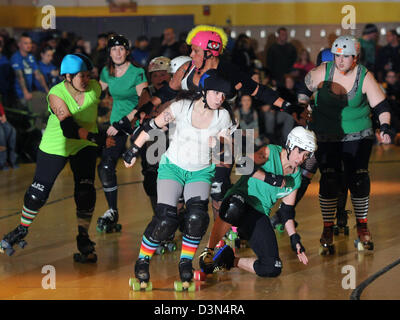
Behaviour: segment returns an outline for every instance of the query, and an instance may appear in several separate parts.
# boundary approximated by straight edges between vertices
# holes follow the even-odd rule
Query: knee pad
[[[94,187],[94,181],[90,179],[83,179],[76,183],[75,188],[74,197],[76,204],[77,208],[77,212],[93,212],[95,207],[96,199],[96,191]]]
[[[109,157],[106,157],[101,161],[97,168],[99,177],[102,183],[103,187],[103,188],[107,188],[114,187],[117,185],[116,175],[115,168],[115,164],[113,160]]]
[[[38,211],[45,203],[46,202],[52,187],[52,185],[48,183],[42,182],[38,180],[34,179],[33,183],[30,186],[26,192],[24,198],[24,206],[28,209],[30,209],[34,211]]]
[[[224,221],[235,226],[239,227],[243,218],[245,214],[245,202],[242,196],[237,194],[233,194],[224,200],[221,205],[220,210],[220,218]]]
[[[261,277],[276,277],[280,275],[282,270],[282,263],[280,259],[278,258],[272,258],[268,257],[268,258],[259,259],[255,261],[253,267],[257,275]]]
[[[361,170],[357,170],[355,174],[350,177],[349,186],[351,192],[354,197],[359,198],[365,197],[369,195],[370,193],[370,179],[369,175],[368,170],[364,169],[359,169]]]
[[[210,221],[208,213],[208,200],[200,200],[200,197],[195,197],[190,199],[186,203],[186,211],[184,215],[184,231],[185,235],[196,240],[200,238],[201,239],[206,232]]]
[[[145,172],[144,175],[143,186],[146,193],[149,197],[152,196],[156,196],[157,194],[157,172]]]
[[[158,203],[155,210],[156,212],[152,219],[150,223],[147,227],[144,233],[147,239],[151,241],[158,242],[167,240],[173,233],[177,230],[179,223],[177,212],[177,208],[166,204]]]
[[[337,172],[337,170],[329,168],[321,170],[320,187],[320,195],[327,199],[336,198],[338,194],[340,187],[340,172]]]

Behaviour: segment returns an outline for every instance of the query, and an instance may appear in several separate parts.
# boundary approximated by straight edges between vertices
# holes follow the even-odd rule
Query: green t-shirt
[[[60,125],[60,121],[50,108],[49,97],[52,94],[62,99],[66,104],[75,122],[81,127],[86,129],[90,132],[97,133],[97,116],[99,99],[101,92],[100,84],[95,80],[90,80],[85,96],[83,104],[79,106],[65,87],[65,80],[51,88],[47,97],[48,107],[50,114],[47,125],[42,138],[39,148],[44,152],[67,157],[75,154],[86,146],[97,146],[97,145],[87,140],[79,139],[68,139],[64,136]]]
[[[294,173],[285,176],[286,184],[284,188],[276,187],[269,184],[261,180],[248,176],[242,176],[228,191],[225,197],[227,197],[233,194],[239,194],[243,196],[246,203],[253,207],[256,210],[269,216],[271,208],[274,206],[278,199],[285,197],[295,190],[299,188],[301,183],[301,173],[299,169]],[[281,146],[273,145],[268,145],[270,152],[268,160],[261,168],[266,172],[281,175],[283,174],[282,164],[280,158]]]
[[[100,76],[100,80],[108,85],[109,91],[113,99],[113,105],[110,118],[111,123],[118,121],[132,111],[138,104],[139,98],[136,90],[136,86],[147,81],[144,69],[136,67],[130,64],[123,76],[119,77],[110,76],[107,66],[103,68]]]

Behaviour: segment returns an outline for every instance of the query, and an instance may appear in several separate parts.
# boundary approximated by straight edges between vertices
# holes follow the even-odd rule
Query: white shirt
[[[231,119],[228,111],[224,109],[213,110],[214,116],[208,128],[202,129],[195,128],[192,124],[192,113],[194,106],[194,102],[187,100],[180,100],[171,104],[170,108],[175,119],[170,125],[170,142],[169,147],[165,154],[169,160],[181,168],[188,171],[196,171],[201,170],[207,167],[211,164],[211,155],[209,143],[209,137],[216,136],[220,133],[227,132],[232,125]]]

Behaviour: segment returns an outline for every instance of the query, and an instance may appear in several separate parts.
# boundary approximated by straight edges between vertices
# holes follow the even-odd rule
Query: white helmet
[[[148,67],[148,71],[149,73],[157,71],[165,71],[169,72],[170,68],[170,64],[171,60],[169,58],[162,56],[158,56],[160,57],[156,57],[151,60]]]
[[[189,56],[179,56],[171,60],[170,69],[169,73],[170,72],[172,74],[176,73],[176,72],[181,66],[189,61],[193,61],[192,60]]]
[[[354,36],[348,35],[344,36],[340,36],[333,42],[332,46],[331,51],[333,54],[342,55],[349,55],[358,56],[360,53],[360,43]]]
[[[287,139],[286,146],[290,151],[294,149],[296,147],[298,147],[311,153],[315,152],[317,148],[317,141],[316,136],[314,132],[305,128],[301,126],[296,126],[298,127],[293,128],[288,135]]]

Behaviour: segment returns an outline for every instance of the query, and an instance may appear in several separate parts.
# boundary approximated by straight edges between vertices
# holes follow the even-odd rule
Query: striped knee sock
[[[193,240],[186,238],[188,237],[183,236],[182,241],[182,247],[180,259],[184,258],[188,259],[193,260],[194,256],[199,245],[200,244],[200,240]]]
[[[365,197],[359,198],[353,197],[353,195],[351,195],[351,200],[353,205],[355,216],[358,222],[367,223],[367,219],[369,207],[369,195]]]
[[[149,241],[143,234],[142,240],[139,256],[140,259],[145,257],[148,256],[150,260],[151,259],[158,246],[160,245],[160,243],[156,243]]]
[[[320,194],[319,196],[320,206],[322,214],[323,221],[325,225],[327,225],[334,224],[335,216],[337,205],[338,198],[330,199],[323,198]]]
[[[39,212],[40,211],[34,211],[29,209],[24,206],[23,205],[21,220],[20,224],[25,227],[29,227],[31,225],[33,221],[36,217]]]

